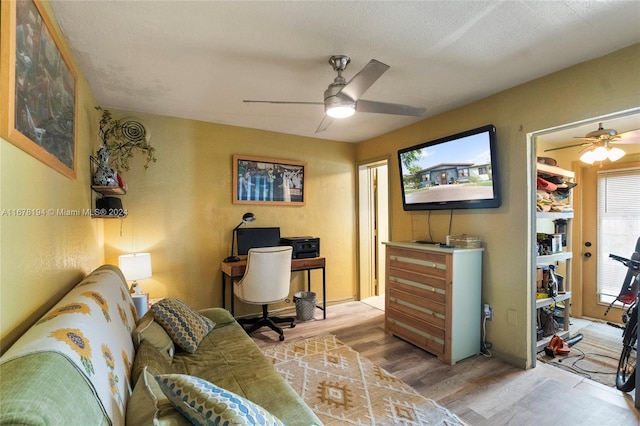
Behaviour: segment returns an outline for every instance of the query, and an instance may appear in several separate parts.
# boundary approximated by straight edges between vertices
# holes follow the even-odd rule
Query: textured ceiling
[[[567,67],[600,56],[640,41],[640,1],[456,1],[394,2],[210,1],[51,1],[53,10],[82,70],[101,106],[350,142],[368,139]],[[405,104],[428,109],[423,117],[406,117],[360,112],[350,118],[335,121],[326,132],[314,133],[324,114],[322,105],[246,104],[243,99],[323,101],[323,92],[336,75],[327,61],[331,54],[347,54],[353,58],[344,75],[348,80],[372,58],[392,66],[361,98],[371,100]]]

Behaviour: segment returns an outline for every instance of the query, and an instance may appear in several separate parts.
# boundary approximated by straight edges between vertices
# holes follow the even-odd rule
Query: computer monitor
[[[278,246],[280,245],[280,227],[248,227],[246,228],[238,228],[237,235],[238,255],[247,255],[250,248]]]

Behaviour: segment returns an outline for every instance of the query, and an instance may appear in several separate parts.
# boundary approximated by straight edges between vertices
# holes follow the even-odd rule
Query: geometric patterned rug
[[[323,422],[326,425],[455,425],[466,425],[458,417],[432,400],[420,395],[411,387],[362,356],[329,333],[304,340],[289,342],[263,349],[266,356],[271,358],[276,368]]]

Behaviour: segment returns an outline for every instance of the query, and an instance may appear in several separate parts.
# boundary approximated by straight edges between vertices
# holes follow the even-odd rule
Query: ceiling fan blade
[[[609,142],[611,144],[621,145],[628,144],[640,144],[640,136],[635,138],[615,139]]]
[[[565,149],[575,147],[581,146],[585,146],[592,145],[591,143],[582,143],[580,144],[576,144],[565,146],[555,148],[545,149],[544,152],[548,152],[552,151]]]
[[[374,59],[372,59],[369,63],[348,82],[342,89],[340,93],[345,94],[352,99],[357,101],[376,80],[380,78],[390,67],[387,65]]]
[[[315,102],[293,101],[282,101],[260,100],[243,100],[243,102],[248,103],[259,103],[280,104],[292,104],[313,105],[324,105],[324,103],[322,102]]]
[[[610,141],[610,143],[615,144],[640,144],[640,129],[630,131],[626,132],[620,134],[615,138]]]
[[[619,135],[622,139],[633,138],[640,138],[640,129],[637,129],[629,131],[619,134]]]
[[[325,114],[321,122],[315,132],[315,133],[319,133],[325,131],[331,124],[334,120],[335,119]]]
[[[361,112],[377,113],[410,116],[421,116],[427,110],[424,108],[418,108],[406,105],[373,101],[365,100],[358,100],[356,104],[356,111]]]

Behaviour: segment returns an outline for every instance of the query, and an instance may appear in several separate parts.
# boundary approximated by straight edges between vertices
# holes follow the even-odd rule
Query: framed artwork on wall
[[[1,21],[0,47],[2,59],[0,63],[0,90],[3,107],[0,116],[0,135],[13,144],[69,178],[76,179],[77,98],[77,75],[69,56],[43,6],[39,0],[2,1],[0,16]]]
[[[243,155],[233,155],[233,204],[254,204],[300,206],[305,205],[306,200],[305,181],[306,163],[297,161],[273,159],[261,157],[255,157]]]

